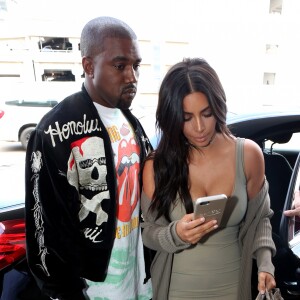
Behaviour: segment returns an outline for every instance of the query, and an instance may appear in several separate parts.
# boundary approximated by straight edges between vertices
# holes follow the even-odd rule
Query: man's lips
[[[134,95],[136,94],[136,89],[134,88],[127,88],[129,89],[125,89],[123,92],[123,94],[127,94]]]

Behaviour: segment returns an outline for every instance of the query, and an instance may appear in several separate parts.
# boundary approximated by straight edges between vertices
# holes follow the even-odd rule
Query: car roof
[[[289,133],[294,132],[300,132],[300,106],[295,109],[269,109],[262,111],[254,111],[236,114],[230,113],[227,116],[227,123],[232,133],[236,136],[250,138],[256,140],[262,140],[265,138],[270,138]]]

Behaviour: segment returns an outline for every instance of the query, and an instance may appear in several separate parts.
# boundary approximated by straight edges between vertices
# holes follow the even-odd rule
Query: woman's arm
[[[142,213],[144,221],[141,225],[143,229],[142,235],[144,244],[149,248],[158,251],[165,251],[171,253],[173,253],[189,247],[191,243],[187,243],[181,240],[177,234],[176,229],[176,223],[179,221],[174,221],[170,223],[163,217],[161,217],[156,221],[156,212],[151,212],[150,207],[151,203],[154,192],[155,186],[154,181],[153,160],[148,160],[145,164],[143,171],[143,189],[141,197],[141,203]]]
[[[157,212],[150,209],[150,207],[155,188],[154,179],[153,160],[148,160],[145,165],[143,172],[143,190],[141,200],[141,204],[144,221],[141,226],[143,227],[143,232],[142,234],[144,243],[147,247],[157,251],[164,251],[169,253],[173,253],[187,248],[191,246],[191,244],[196,244],[204,236],[208,233],[217,228],[215,219],[206,223],[204,218],[194,219],[193,217],[193,213],[184,215],[180,220],[176,220],[169,223],[162,215],[159,219],[156,218]]]
[[[274,267],[272,263],[272,250],[267,245],[271,243],[272,237],[272,229],[269,220],[273,213],[270,208],[270,203],[268,194],[266,194],[266,198],[262,199],[264,208],[259,216],[260,218],[253,243],[257,247],[254,255],[256,258],[258,270],[258,290],[263,293],[266,289],[269,290],[275,287],[276,283],[274,277]],[[265,181],[265,167],[263,154],[261,149],[255,142],[246,139],[245,142],[244,154],[245,170],[247,181],[247,193],[249,201],[258,195]]]
[[[176,223],[179,221],[174,221],[170,223],[166,222],[168,221],[162,217],[155,221],[155,215],[149,211],[149,208],[151,201],[144,193],[142,193],[141,204],[143,217],[144,221],[141,225],[143,229],[142,233],[143,241],[145,246],[156,251],[162,251],[170,253],[174,253],[181,250],[188,248],[191,244],[185,242],[181,240],[177,234],[176,229]]]

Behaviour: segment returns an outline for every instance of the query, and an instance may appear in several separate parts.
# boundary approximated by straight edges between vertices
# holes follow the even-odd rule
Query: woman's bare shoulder
[[[255,159],[259,159],[261,163],[264,160],[262,150],[258,144],[254,141],[250,139],[245,139],[244,146],[244,151],[245,159],[251,159],[249,160]]]
[[[153,195],[155,186],[154,179],[154,178],[153,160],[149,159],[145,162],[143,170],[143,177],[142,175],[143,181],[143,190],[146,195],[148,196],[151,200]]]
[[[247,180],[247,190],[249,199],[252,199],[260,190],[263,184],[265,176],[265,170],[264,159],[263,155],[262,150],[258,144],[250,139],[246,139],[244,145],[244,162],[245,172]]]

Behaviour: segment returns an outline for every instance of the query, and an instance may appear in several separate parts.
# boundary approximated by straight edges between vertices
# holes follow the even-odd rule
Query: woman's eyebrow
[[[202,113],[210,109],[210,106],[208,106],[206,107],[199,112]],[[187,114],[191,114],[193,113],[183,110],[183,113]]]
[[[201,112],[204,112],[210,109],[210,106],[207,106],[207,107],[201,110]]]

